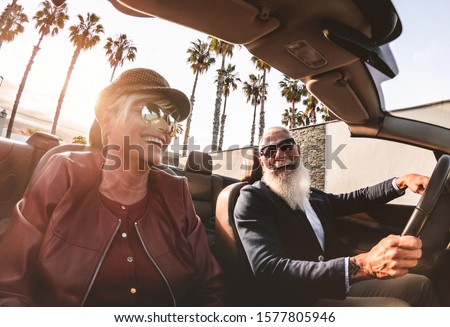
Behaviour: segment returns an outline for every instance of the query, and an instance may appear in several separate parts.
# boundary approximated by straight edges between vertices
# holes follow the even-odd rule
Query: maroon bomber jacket
[[[0,306],[83,306],[99,268],[111,242],[119,227],[120,221],[108,211],[99,198],[99,187],[103,157],[100,153],[80,152],[68,152],[53,156],[39,174],[31,182],[23,198],[14,209],[11,225],[0,241]],[[155,263],[171,293],[174,306],[222,306],[223,287],[220,267],[210,252],[202,225],[195,212],[185,177],[172,176],[162,171],[152,170],[149,177],[149,208],[146,215],[137,222],[137,228],[143,245],[151,260]]]

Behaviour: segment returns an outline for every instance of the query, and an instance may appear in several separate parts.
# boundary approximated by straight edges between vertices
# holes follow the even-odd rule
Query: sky
[[[70,19],[63,31],[57,36],[44,38],[28,79],[18,112],[41,119],[36,125],[40,130],[49,131],[59,96],[74,49],[68,38],[68,27],[76,23],[78,14],[85,16],[87,12],[95,13],[100,16],[105,32],[99,45],[92,49],[81,53],[72,76],[63,105],[59,126],[73,128],[73,135],[86,135],[94,118],[93,108],[98,91],[108,84],[112,72],[103,48],[106,39],[125,32],[138,49],[136,62],[126,62],[114,75],[131,68],[142,67],[154,69],[163,75],[173,87],[178,88],[190,97],[195,76],[186,62],[189,44],[198,39],[207,41],[207,35],[157,18],[140,18],[128,16],[119,12],[106,0],[67,0]],[[382,83],[386,107],[393,109],[403,108],[450,98],[450,68],[447,57],[450,52],[450,23],[447,16],[450,11],[450,0],[437,0],[427,3],[427,11],[421,11],[419,19],[413,11],[417,7],[416,0],[394,0],[395,5],[402,18],[404,32],[391,46],[398,63],[400,74],[392,80]],[[22,77],[33,48],[39,37],[33,22],[25,24],[26,30],[11,43],[4,43],[0,51],[0,75],[4,78],[0,90],[0,107],[11,109]],[[199,78],[195,100],[191,130],[195,143],[203,151],[211,142],[216,89],[214,82],[220,59],[213,68]],[[228,98],[224,149],[249,145],[253,106],[247,103],[241,87]],[[278,83],[284,76],[273,68],[268,75],[269,86],[266,105],[266,126],[281,125],[281,113],[290,105],[281,97]],[[226,62],[234,63],[242,81],[247,80],[250,73],[257,73],[250,59],[252,55],[243,47],[236,49],[233,57]],[[39,8],[40,0],[19,0],[30,19]],[[436,27],[436,24],[444,24],[443,33],[428,33],[428,27]],[[10,1],[0,0],[0,11]]]
[[[400,16],[403,31],[399,38],[393,41],[390,45],[399,69],[399,73],[394,79],[387,81],[382,84],[387,109],[397,109],[411,107],[446,99],[450,99],[450,66],[448,59],[450,52],[450,21],[448,17],[450,10],[450,0],[435,0],[427,2],[426,10],[422,10],[422,2],[418,0],[393,0],[394,5]]]

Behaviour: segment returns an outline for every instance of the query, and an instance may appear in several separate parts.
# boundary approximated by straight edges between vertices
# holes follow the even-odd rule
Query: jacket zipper
[[[110,239],[106,248],[103,253],[101,258],[97,266],[89,286],[81,303],[81,306],[84,306],[84,304],[92,287],[96,277],[98,273],[102,263],[116,234],[120,227],[121,223],[121,219],[119,219],[115,230]]]
[[[147,255],[155,266],[164,280],[168,288],[173,301],[174,307],[176,307],[177,306],[175,297],[172,290],[170,285],[166,277],[156,262],[152,257],[148,251],[146,246],[143,240],[140,232],[138,226],[137,222],[135,222],[135,227],[137,231],[137,233],[142,244]]]

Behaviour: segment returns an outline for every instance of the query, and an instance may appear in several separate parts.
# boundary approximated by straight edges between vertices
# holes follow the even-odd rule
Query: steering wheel
[[[428,185],[419,201],[401,235],[407,235],[420,236],[423,243],[423,258],[430,259],[436,253],[446,249],[450,249],[449,239],[450,229],[450,155],[442,155],[436,165],[430,179]]]

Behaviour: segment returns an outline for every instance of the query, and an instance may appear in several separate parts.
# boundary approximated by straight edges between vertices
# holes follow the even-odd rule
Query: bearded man
[[[282,127],[273,127],[265,131],[259,143],[260,161],[263,171],[262,180],[243,188],[237,202],[234,214],[238,232],[260,291],[260,306],[434,306],[439,305],[430,280],[423,276],[408,273],[409,269],[416,266],[421,256],[421,240],[415,237],[391,235],[383,239],[368,252],[353,256],[343,253],[334,231],[334,218],[341,216],[364,211],[372,207],[383,204],[404,194],[406,187],[417,193],[423,193],[428,183],[429,177],[410,174],[349,193],[340,195],[328,194],[310,187],[309,172],[300,161],[300,149],[290,132]]]

